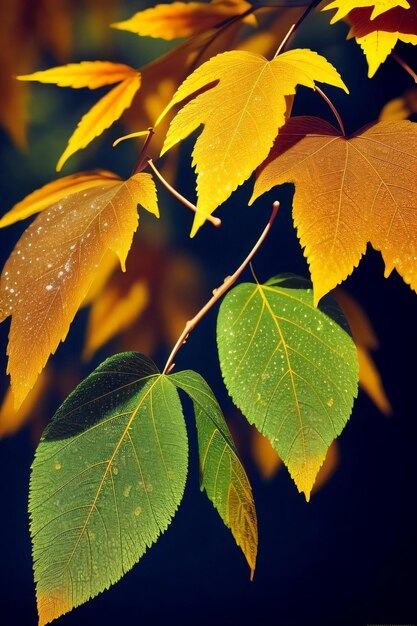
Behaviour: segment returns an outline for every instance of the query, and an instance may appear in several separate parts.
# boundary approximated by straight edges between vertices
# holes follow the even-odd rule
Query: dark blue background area
[[[284,469],[268,482],[261,480],[244,447],[241,452],[253,486],[259,521],[259,557],[254,582],[249,582],[249,573],[243,557],[206,496],[199,491],[196,435],[190,402],[183,400],[190,437],[190,470],[184,500],[169,529],[131,572],[110,590],[60,620],[62,626],[130,624],[231,625],[258,624],[272,626],[360,626],[368,624],[408,624],[417,623],[416,562],[417,510],[416,433],[417,343],[417,297],[396,274],[385,280],[380,255],[371,250],[345,286],[362,304],[373,322],[382,346],[375,356],[394,410],[393,416],[385,419],[361,391],[350,420],[339,440],[342,462],[330,481],[307,504]],[[193,241],[187,238],[190,216],[162,193],[161,213],[178,224],[170,243],[194,254],[207,270],[209,283],[215,288],[243,260],[268,218],[272,201],[277,198],[283,202],[274,229],[254,263],[260,281],[283,271],[309,275],[291,221],[292,186],[275,190],[247,209],[251,184],[245,186],[219,211],[224,225],[217,231],[207,225]],[[29,472],[35,449],[30,430],[26,427],[16,436],[0,441],[0,625],[35,626],[36,612],[28,527],[27,502]],[[364,58],[354,42],[344,43],[345,25],[331,29],[323,19],[313,18],[311,30],[305,25],[297,42],[323,53],[339,68],[352,93],[350,97],[326,88],[341,113],[349,133],[377,117],[383,104],[411,87],[409,77],[390,59],[372,81],[367,80]],[[235,412],[222,384],[215,344],[216,311],[212,311],[201,323],[176,359],[177,369],[194,368],[208,380],[228,416]],[[25,194],[47,181],[47,171],[36,167],[33,158],[21,156],[2,135],[0,150],[2,162],[2,213]],[[88,151],[82,167],[105,166],[127,175],[131,148],[116,153],[106,148],[120,132],[116,129],[109,132],[100,152]],[[60,112],[31,129],[31,142],[41,146],[43,129],[72,116],[73,103],[80,103],[79,95],[65,92],[65,99],[58,94]],[[68,358],[77,359],[83,339],[85,314],[81,314],[54,360],[58,367]],[[300,89],[293,112],[320,115],[333,122],[330,112],[315,94]],[[194,179],[189,170],[189,144],[182,149],[183,173],[177,185],[190,197],[194,195]],[[0,257],[4,261],[23,228],[18,225],[0,233]],[[4,373],[8,321],[0,329],[1,389],[8,384]],[[400,53],[416,68],[416,50],[403,46]],[[50,156],[49,179],[53,178],[54,155]],[[51,389],[50,414],[56,409]],[[156,360],[162,365],[167,354],[160,354]],[[99,359],[86,368],[85,375],[98,363]]]

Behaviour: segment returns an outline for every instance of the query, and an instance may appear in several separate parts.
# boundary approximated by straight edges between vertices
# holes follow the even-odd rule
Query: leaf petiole
[[[327,95],[316,85],[315,85],[314,89],[323,99],[328,105],[332,111],[337,121],[341,131],[344,137],[346,135],[344,125],[342,121],[341,117],[337,110],[335,106]]]
[[[187,322],[184,329],[169,356],[163,371],[163,375],[171,372],[174,366],[174,360],[182,345],[186,343],[188,337],[192,331],[211,308],[231,287],[236,281],[244,270],[250,263],[256,253],[263,243],[269,232],[275,219],[279,209],[280,203],[276,200],[273,204],[273,209],[267,224],[258,240],[246,258],[233,274],[225,279],[222,285],[213,291],[213,296],[193,318]]]
[[[176,198],[183,204],[194,212],[202,215],[215,226],[217,227],[221,226],[221,220],[218,218],[208,214],[198,208],[181,194],[166,180],[150,158],[147,158],[147,163],[160,181],[172,195]]]

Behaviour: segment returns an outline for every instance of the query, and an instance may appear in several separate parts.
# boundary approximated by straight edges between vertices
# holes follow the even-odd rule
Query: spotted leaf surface
[[[152,177],[148,174],[138,174],[125,181],[115,181],[113,185],[98,186],[66,196],[43,211],[23,234],[5,265],[0,282],[0,322],[12,315],[8,348],[8,368],[17,407],[21,404],[49,357],[66,337],[70,324],[90,287],[106,252],[110,250],[117,255],[123,268],[138,224],[137,204],[157,214],[156,190]]]
[[[151,360],[137,353],[124,353],[111,358],[98,367],[65,401],[46,430],[38,447],[32,469],[30,491],[31,532],[40,626],[49,622],[100,593],[116,582],[135,565],[146,551],[167,528],[178,507],[183,495],[187,471],[188,443],[181,406],[176,389],[166,376],[161,375]]]
[[[193,401],[198,435],[200,464],[200,468],[202,479],[201,488],[205,490],[224,522],[230,529],[237,543],[243,551],[253,575],[255,568],[258,542],[257,517],[251,487],[219,405],[211,389],[200,375],[191,371],[185,371],[169,377],[176,386],[186,392]]]
[[[342,314],[334,301],[328,298],[322,303],[321,310],[314,307],[312,290],[299,278],[277,277],[264,284],[241,284],[231,291],[223,302],[218,316],[217,337],[221,368],[226,385],[233,400],[252,424],[268,438],[288,468],[299,490],[305,494],[308,500],[317,475],[331,443],[341,432],[350,416],[358,385],[358,367],[356,349]]]
[[[171,123],[163,148],[162,154],[187,137],[202,125],[203,129],[196,141],[193,153],[193,161],[197,174],[198,208],[204,213],[211,214],[242,184],[248,179],[254,170],[266,158],[280,127],[285,124],[287,107],[286,97],[295,94],[297,85],[314,88],[316,80],[347,90],[337,70],[323,57],[308,49],[296,49],[282,54],[270,61],[260,55],[245,51],[232,51],[217,55],[194,71],[181,85],[159,120],[174,106],[193,96],[179,111]],[[201,212],[196,215],[191,235],[194,235],[207,218]]]

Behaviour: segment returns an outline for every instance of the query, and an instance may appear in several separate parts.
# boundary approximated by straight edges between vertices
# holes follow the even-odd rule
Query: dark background
[[[395,413],[389,418],[384,417],[361,391],[350,420],[339,440],[340,466],[328,482],[307,504],[284,469],[269,481],[262,481],[244,445],[241,451],[253,486],[259,521],[259,557],[254,582],[249,583],[249,573],[241,553],[204,494],[199,492],[196,438],[189,403],[184,402],[191,443],[190,471],[184,500],[170,528],[132,571],[110,590],[59,620],[61,625],[117,624],[256,624],[280,626],[360,626],[368,624],[408,624],[417,623],[416,562],[417,509],[416,504],[416,473],[417,297],[395,273],[385,281],[380,255],[371,250],[345,285],[367,311],[382,345],[375,357]],[[205,268],[207,296],[241,262],[268,218],[272,200],[278,197],[283,205],[271,235],[254,262],[260,280],[284,271],[309,275],[291,221],[290,205],[292,189],[289,185],[259,200],[254,207],[246,208],[252,185],[244,186],[219,212],[224,224],[217,232],[207,224],[193,241],[187,238],[191,216],[162,192],[161,219],[171,247],[183,249]],[[0,441],[0,624],[36,625],[36,612],[28,527],[27,502],[29,474],[35,446],[33,428],[26,427],[15,436]],[[54,165],[80,115],[97,99],[93,92],[62,90],[47,86],[33,86],[30,108],[29,152],[16,151],[4,132],[0,134],[2,214],[23,196],[55,177]],[[365,59],[355,41],[345,42],[346,24],[330,27],[326,16],[313,16],[300,31],[296,43],[322,53],[337,66],[350,89],[350,97],[330,88],[325,91],[334,99],[349,133],[377,118],[384,103],[412,86],[410,77],[390,59],[371,81],[367,79]],[[215,310],[202,321],[177,359],[177,367],[197,369],[214,389],[226,414],[234,416],[238,428],[240,421],[222,385],[215,346]],[[76,20],[74,60],[101,58],[127,61],[137,66],[160,53],[161,45],[153,40],[140,41],[132,35],[114,32],[104,47],[99,49],[82,38],[83,14]],[[72,159],[65,173],[100,165],[127,176],[134,160],[134,145],[114,151],[110,143],[123,132],[117,125],[88,149]],[[67,341],[54,358],[55,369],[77,367],[84,334],[86,314],[82,311],[73,325]],[[300,88],[293,112],[321,115],[333,123],[331,114],[316,94]],[[192,199],[194,181],[189,165],[190,143],[181,152],[183,166],[178,186]],[[4,263],[24,226],[18,225],[0,233],[0,256]],[[5,356],[8,321],[0,329],[0,389],[7,389]],[[141,7],[140,2],[127,2],[117,9],[115,18],[128,17]],[[416,69],[417,54],[412,46],[399,46],[399,53]],[[110,344],[92,363],[82,366],[84,376],[115,349]],[[52,389],[45,421],[56,408],[56,392]],[[55,58],[45,55],[39,67],[56,64]],[[162,366],[167,351],[161,348],[155,359]],[[153,231],[144,217],[144,238]]]

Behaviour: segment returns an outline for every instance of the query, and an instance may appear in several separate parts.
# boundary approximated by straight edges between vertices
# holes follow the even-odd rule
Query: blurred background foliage
[[[310,504],[306,504],[267,441],[251,429],[227,397],[219,371],[215,339],[215,311],[208,314],[177,357],[177,368],[194,368],[211,384],[224,410],[253,485],[259,520],[260,548],[255,580],[251,584],[242,556],[206,498],[199,493],[197,450],[188,401],[185,405],[191,440],[190,473],[184,501],[170,528],[138,566],[109,591],[59,621],[63,624],[163,623],[178,624],[273,624],[279,626],[363,625],[373,623],[412,623],[417,619],[416,586],[416,404],[417,298],[395,274],[385,281],[380,256],[371,250],[339,294],[356,327],[362,372],[366,379],[368,396],[361,392],[348,426],[330,450]],[[48,419],[75,385],[106,357],[122,350],[137,350],[152,356],[160,366],[187,321],[246,255],[267,219],[272,201],[279,198],[282,207],[273,232],[254,262],[260,280],[285,271],[309,275],[291,220],[292,186],[286,185],[247,208],[251,183],[239,189],[219,212],[224,224],[216,231],[208,223],[193,241],[188,238],[192,217],[186,209],[160,188],[161,220],[143,217],[123,276],[110,259],[62,345],[20,411],[15,414],[7,388],[6,359],[7,323],[0,328],[1,355],[0,461],[2,514],[0,524],[0,624],[36,624],[27,511],[28,476],[35,446]],[[1,215],[27,194],[56,177],[55,165],[80,117],[98,100],[96,92],[17,83],[12,76],[72,61],[104,59],[141,68],[180,43],[142,37],[109,28],[107,24],[125,19],[150,3],[123,0],[0,0],[0,139],[2,198]],[[390,59],[369,81],[363,54],[354,41],[344,41],[349,27],[344,22],[330,27],[328,14],[314,14],[303,24],[294,43],[321,52],[339,69],[352,95],[329,89],[349,133],[379,117],[416,117],[417,97],[409,76]],[[127,131],[139,130],[156,118],[162,103],[139,90],[130,113],[86,149],[71,157],[64,174],[101,166],[127,177],[135,162],[140,143],[127,142],[113,149],[112,142]],[[278,20],[265,13],[266,36],[246,27],[247,45],[266,52],[273,51],[300,8],[282,10]],[[191,142],[187,143],[162,165],[165,173],[188,198],[194,199],[194,177],[190,162]],[[292,113],[315,114],[334,122],[323,101],[307,89],[299,89]],[[3,264],[25,226],[21,223],[0,232],[0,254]],[[399,53],[416,69],[415,48],[400,45]],[[166,76],[181,70],[179,57],[167,64]],[[160,79],[161,68],[153,65],[146,80]],[[383,392],[371,358],[381,374],[387,392]]]

